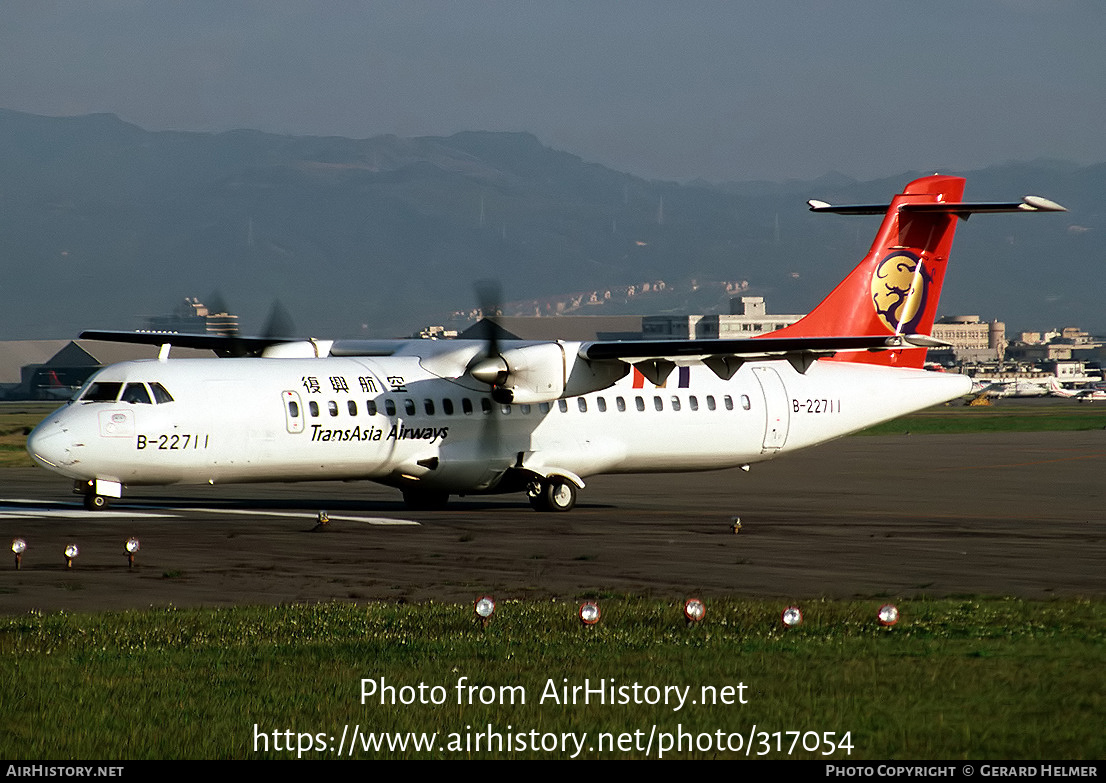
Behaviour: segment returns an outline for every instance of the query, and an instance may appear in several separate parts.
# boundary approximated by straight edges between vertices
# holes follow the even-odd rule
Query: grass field
[[[34,464],[25,450],[26,435],[52,411],[60,405],[55,403],[46,403],[28,402],[26,403],[0,403],[0,467],[32,467]]]
[[[904,603],[900,625],[888,630],[873,622],[879,602],[809,602],[798,629],[785,630],[779,625],[780,603],[731,599],[710,602],[703,624],[687,628],[678,606],[640,599],[606,600],[600,626],[585,630],[575,618],[575,606],[562,603],[510,603],[500,607],[486,631],[473,622],[471,607],[450,605],[330,605],[86,615],[38,615],[0,620],[0,756],[6,758],[334,758],[344,729],[352,733],[435,734],[436,750],[366,749],[360,738],[353,758],[570,757],[576,747],[519,751],[518,743],[535,744],[571,732],[586,758],[656,758],[668,742],[668,758],[744,757],[752,731],[752,757],[866,759],[1101,759],[1106,752],[1099,719],[1106,709],[1102,672],[1106,666],[1106,611],[1102,603],[1071,600],[1042,603],[968,598]],[[600,686],[624,703],[564,703],[564,686]],[[489,732],[513,739],[512,749],[485,746]],[[663,686],[688,687],[681,710],[676,690],[664,704]],[[719,701],[702,704],[704,687]],[[362,679],[373,694],[362,704]],[[681,732],[686,735],[682,751],[674,745]]]
[[[917,434],[948,434],[986,432],[1075,431],[1106,429],[1106,405],[1049,399],[1050,400],[1004,401],[992,406],[968,407],[955,403],[935,407],[919,413],[899,418],[862,431],[862,435]]]

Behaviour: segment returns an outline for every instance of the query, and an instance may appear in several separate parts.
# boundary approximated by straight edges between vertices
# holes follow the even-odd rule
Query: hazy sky
[[[1013,159],[1062,158],[1084,163],[1106,162],[1106,2],[1095,0],[793,0],[709,2],[566,0],[482,0],[373,2],[69,0],[0,0],[0,107],[50,115],[112,112],[145,128],[214,131],[246,127],[281,133],[366,137],[380,134],[443,135],[462,130],[530,130],[547,144],[634,174],[655,178],[723,180],[809,178],[834,170],[860,178],[886,177],[908,170],[969,169]]]

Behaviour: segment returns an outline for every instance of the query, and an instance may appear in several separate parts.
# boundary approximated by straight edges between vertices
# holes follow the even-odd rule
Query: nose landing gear
[[[105,496],[96,494],[93,492],[89,492],[84,495],[84,507],[90,511],[95,511],[104,510],[108,508],[110,504],[110,498]]]
[[[74,480],[73,493],[82,495],[84,507],[90,511],[98,511],[107,509],[114,498],[120,498],[122,486],[120,482],[100,480]]]

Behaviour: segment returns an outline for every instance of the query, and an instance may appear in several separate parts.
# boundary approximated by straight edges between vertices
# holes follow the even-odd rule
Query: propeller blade
[[[486,320],[502,314],[501,306],[502,300],[502,288],[498,280],[492,279],[483,279],[476,282],[475,289],[478,304],[481,311],[481,316],[484,320],[484,333],[486,344],[484,358],[499,356],[499,341],[498,328],[494,323]]]
[[[278,299],[273,301],[262,337],[271,338],[293,338],[297,336],[292,317],[288,311]]]
[[[475,282],[474,289],[484,323],[485,349],[471,362],[469,371],[473,378],[491,386],[493,398],[499,385],[505,382],[507,377],[507,367],[500,355],[498,325],[488,319],[501,314],[502,288],[497,279],[483,279]],[[502,452],[502,438],[500,430],[500,404],[493,399],[490,410],[485,415],[485,422],[480,438],[480,448],[482,453],[489,456]]]

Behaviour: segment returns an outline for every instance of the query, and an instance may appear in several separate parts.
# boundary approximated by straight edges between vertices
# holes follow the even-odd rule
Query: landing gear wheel
[[[570,510],[575,506],[577,494],[576,486],[568,480],[558,477],[554,477],[544,481],[537,487],[532,487],[528,492],[528,498],[531,505],[536,511],[565,512]]]
[[[110,502],[108,497],[92,493],[87,493],[84,497],[84,505],[87,510],[94,511],[104,510],[108,508]]]
[[[438,510],[446,508],[449,498],[449,493],[445,491],[429,490],[422,489],[418,490],[411,489],[402,491],[405,506],[411,510]]]
[[[557,512],[565,512],[570,510],[575,506],[577,494],[576,486],[567,480],[557,478],[549,481],[543,487],[543,493],[546,497],[549,510]]]

